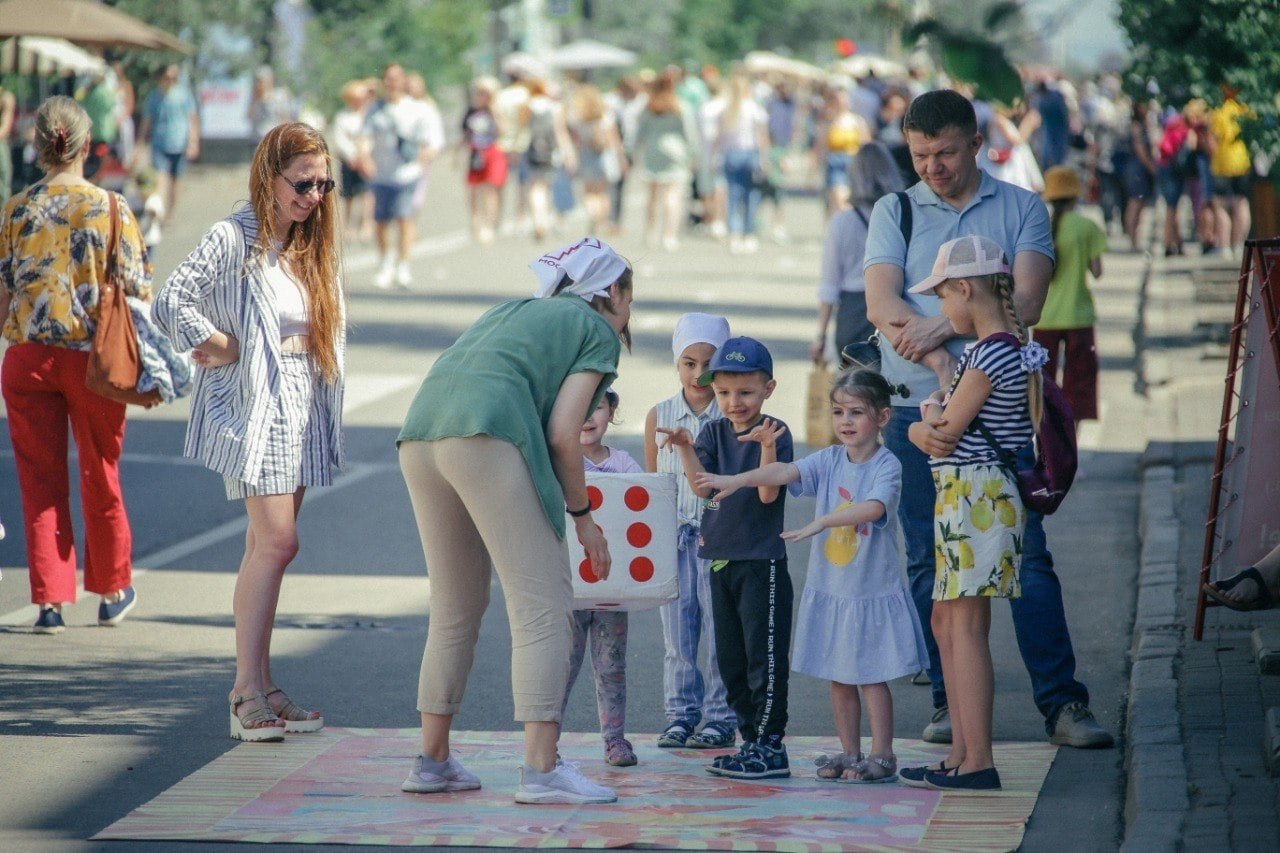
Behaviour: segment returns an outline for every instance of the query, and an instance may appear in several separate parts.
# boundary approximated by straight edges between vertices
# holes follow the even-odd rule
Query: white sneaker
[[[742,247],[742,254],[755,254],[759,249],[759,244],[758,239],[754,236],[748,236],[743,240]]]
[[[427,759],[420,753],[415,759],[412,772],[401,785],[401,791],[413,793],[429,793],[462,791],[478,789],[482,786],[478,777],[466,770],[452,755],[442,764],[438,762],[430,762],[434,770],[423,769]]]
[[[408,289],[412,281],[412,276],[411,271],[407,262],[400,262],[395,271],[395,283],[397,287],[404,289]]]
[[[599,804],[616,802],[617,796],[614,789],[596,784],[582,775],[577,764],[558,759],[554,769],[546,774],[536,771],[526,765],[521,768],[519,786],[515,795],[515,802],[525,804]]]
[[[380,289],[386,289],[390,288],[395,272],[395,268],[394,263],[389,260],[383,260],[380,265],[379,269],[374,278],[374,286]]]

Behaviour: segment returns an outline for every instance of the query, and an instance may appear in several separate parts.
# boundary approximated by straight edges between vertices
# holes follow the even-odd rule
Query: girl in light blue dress
[[[897,763],[892,744],[893,718],[892,698],[887,681],[924,669],[927,658],[921,627],[906,584],[897,509],[901,485],[901,468],[895,456],[880,444],[880,431],[891,417],[891,388],[884,378],[871,370],[851,370],[837,377],[830,394],[833,428],[839,443],[792,463],[776,463],[734,476],[699,475],[698,484],[720,489],[714,501],[739,488],[789,484],[791,495],[817,497],[816,518],[800,530],[784,532],[781,537],[792,542],[814,537],[792,650],[792,669],[829,681],[835,723],[843,754],[818,758],[818,779],[851,783],[891,782],[897,780]],[[864,757],[861,748],[861,710],[865,700],[871,731],[871,752]]]

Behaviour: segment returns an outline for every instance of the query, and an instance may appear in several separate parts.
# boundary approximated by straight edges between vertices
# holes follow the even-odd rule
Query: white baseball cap
[[[908,289],[909,293],[929,293],[945,280],[990,275],[1000,273],[1008,273],[1010,269],[1000,245],[990,239],[975,235],[968,235],[949,241],[941,246],[933,266],[931,275]]]

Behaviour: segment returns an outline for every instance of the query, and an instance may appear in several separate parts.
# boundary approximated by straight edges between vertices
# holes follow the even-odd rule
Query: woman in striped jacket
[[[298,550],[296,521],[306,486],[331,484],[333,471],[342,465],[342,364],[345,334],[331,160],[323,137],[307,124],[291,123],[273,128],[259,143],[250,168],[250,204],[213,226],[156,296],[152,316],[180,350],[191,350],[199,368],[184,452],[223,476],[228,499],[244,499],[249,526],[235,590],[236,677],[229,699],[231,737],[248,741],[279,741],[286,732],[316,731],[323,727],[323,716],[295,705],[273,682],[269,662],[269,646],[283,574]]]

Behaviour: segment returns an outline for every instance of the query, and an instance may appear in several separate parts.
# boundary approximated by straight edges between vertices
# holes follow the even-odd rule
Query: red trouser
[[[78,450],[81,500],[85,524],[84,588],[90,593],[109,594],[131,585],[131,533],[120,487],[118,469],[125,429],[125,406],[90,392],[84,384],[88,353],[35,343],[12,344],[5,353],[0,375],[21,492],[32,603],[70,603],[76,601],[76,559],[70,513],[70,489],[68,465],[68,422]]]
[[[1053,377],[1060,387],[1071,406],[1075,422],[1098,419],[1098,385],[1099,363],[1095,343],[1095,331],[1093,327],[1081,327],[1071,329],[1049,330],[1037,328],[1033,330],[1033,339],[1046,347],[1050,356],[1044,369],[1047,375]],[[1060,346],[1062,350],[1062,358],[1058,357]]]

